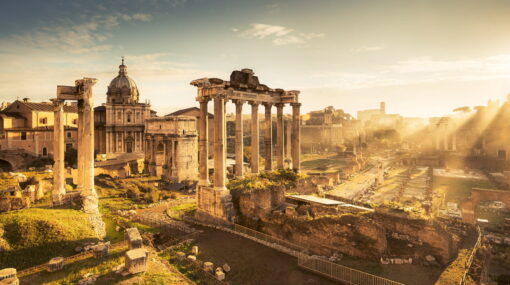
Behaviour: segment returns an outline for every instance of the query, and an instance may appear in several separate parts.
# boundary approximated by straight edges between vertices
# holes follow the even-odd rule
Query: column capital
[[[276,108],[283,108],[285,104],[283,103],[275,103]]]
[[[53,98],[49,100],[52,102],[52,103],[54,107],[58,108],[63,107],[63,106],[65,102],[65,100],[61,99]]]
[[[271,108],[273,105],[273,103],[268,102],[264,102],[261,104],[267,108]]]
[[[302,104],[298,102],[293,102],[295,103],[290,103],[291,106],[296,107],[300,107]]]
[[[236,105],[242,105],[246,103],[246,102],[245,100],[237,99],[232,99],[232,102]]]
[[[210,97],[206,96],[200,96],[196,98],[196,102],[197,101],[200,103],[208,103],[211,99]]]
[[[260,105],[260,102],[256,101],[248,101],[248,104],[252,106],[257,107]]]
[[[216,100],[217,99],[227,99],[227,94],[225,93],[216,93],[210,96],[212,97],[212,98]]]

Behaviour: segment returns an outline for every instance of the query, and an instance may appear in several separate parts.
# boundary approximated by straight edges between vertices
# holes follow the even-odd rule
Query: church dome
[[[119,64],[119,72],[118,76],[113,79],[110,83],[108,87],[107,96],[107,102],[110,103],[125,104],[129,104],[138,103],[139,97],[139,93],[138,89],[134,80],[127,75],[127,67],[124,63],[124,57],[120,66]]]

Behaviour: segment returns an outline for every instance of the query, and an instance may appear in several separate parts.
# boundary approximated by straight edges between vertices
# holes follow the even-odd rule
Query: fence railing
[[[274,244],[288,248],[297,252],[301,252],[305,251],[305,248],[290,242],[272,236],[252,229],[236,224],[234,226],[234,231],[251,236],[259,240],[264,241],[268,243]]]
[[[354,269],[322,259],[305,255],[298,255],[298,266],[311,271],[330,278],[339,281],[349,284],[358,285],[405,285],[402,283],[398,282],[358,270]]]
[[[482,238],[482,234],[481,230],[479,226],[477,226],[477,230],[478,236],[477,240],[473,248],[470,253],[468,258],[466,262],[466,266],[465,267],[466,269],[459,283],[461,285],[465,284],[466,278],[467,280],[468,274],[469,272],[474,259],[474,257],[477,251],[481,244]]]
[[[20,269],[17,273],[17,277],[19,278],[27,276],[44,271],[47,267],[46,263],[39,265],[21,270]],[[92,251],[85,251],[87,252],[78,253],[78,254],[67,257],[64,258],[64,265],[72,264],[72,263],[83,260],[93,257],[93,255]],[[111,245],[110,250],[121,248],[126,246],[127,242],[126,241],[122,241]]]

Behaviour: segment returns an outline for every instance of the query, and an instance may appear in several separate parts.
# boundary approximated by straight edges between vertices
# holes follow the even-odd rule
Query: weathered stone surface
[[[229,272],[231,271],[231,268],[226,262],[222,267],[223,270],[228,273]]]
[[[214,264],[211,262],[204,262],[203,266],[203,270],[206,271],[210,271],[212,272],[214,268]]]

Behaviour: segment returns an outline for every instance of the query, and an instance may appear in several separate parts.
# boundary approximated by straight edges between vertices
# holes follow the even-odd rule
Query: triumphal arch
[[[72,101],[77,102],[78,110],[78,144],[77,149],[78,153],[77,164],[78,169],[77,174],[77,183],[79,192],[83,202],[83,210],[89,215],[89,219],[94,229],[100,238],[105,235],[104,223],[102,222],[98,208],[98,200],[97,193],[94,186],[94,120],[92,88],[98,80],[91,78],[84,78],[75,81],[75,86],[57,86],[57,97],[52,100],[54,107],[54,129],[53,133],[54,137],[54,152],[53,185],[52,200],[54,204],[61,204],[65,199],[65,169],[64,154],[65,150],[64,127],[64,110],[65,101]]]
[[[276,107],[276,126],[277,140],[275,145],[276,167],[280,169],[284,167],[284,118],[283,111],[286,104],[292,106],[291,149],[291,168],[299,172],[300,164],[300,104],[298,100],[299,91],[293,90],[273,89],[259,82],[258,78],[250,68],[231,72],[230,81],[226,81],[216,78],[204,78],[195,80],[190,83],[198,88],[196,100],[200,103],[200,114],[198,123],[199,143],[199,182],[197,192],[197,201],[198,205],[197,218],[204,220],[211,219],[219,221],[231,221],[233,214],[233,208],[230,194],[226,187],[226,135],[225,106],[227,102],[231,101],[236,105],[235,126],[235,175],[242,178],[245,174],[243,167],[243,131],[242,112],[244,104],[248,103],[251,107],[251,174],[257,174],[259,170],[259,106],[264,105],[264,120],[263,124],[264,144],[264,171],[273,170],[272,114],[272,108]],[[213,147],[214,175],[211,182],[209,178],[208,159],[209,154],[208,145],[208,102],[213,100],[214,108],[214,143]]]

